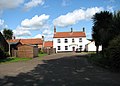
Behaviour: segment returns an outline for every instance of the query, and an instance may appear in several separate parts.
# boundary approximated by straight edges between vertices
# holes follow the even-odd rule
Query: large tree
[[[113,28],[112,26],[113,30],[113,34],[114,32],[113,37],[114,37],[119,35],[120,33],[120,11],[116,12],[113,14]]]
[[[4,36],[6,40],[8,40],[12,39],[13,34],[12,30],[8,29],[5,28],[3,31],[3,36]]]
[[[93,23],[94,25],[92,29],[92,32],[93,30],[92,36],[95,41],[96,47],[100,47],[98,46],[102,44],[102,49],[103,51],[106,47],[107,48],[108,45],[111,38],[111,33],[112,35],[111,31],[112,33],[112,17],[113,19],[112,13],[111,13],[107,11],[101,11],[100,13],[96,13],[93,17],[92,20],[93,18]],[[97,51],[98,53],[98,50]]]

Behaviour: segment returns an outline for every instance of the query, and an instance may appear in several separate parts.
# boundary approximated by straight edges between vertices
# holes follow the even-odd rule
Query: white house
[[[53,42],[53,48],[56,48],[56,52],[64,52],[79,51],[84,51],[85,50],[85,46],[88,42],[87,38],[86,40],[86,35],[83,27],[83,31],[76,32],[75,33],[71,27],[71,31],[69,32],[56,32],[56,27],[54,27],[54,31]]]
[[[95,41],[91,40],[90,42],[89,40],[89,43],[85,45],[86,51],[96,51]],[[101,51],[102,50],[102,46],[99,46],[99,50],[97,51]]]

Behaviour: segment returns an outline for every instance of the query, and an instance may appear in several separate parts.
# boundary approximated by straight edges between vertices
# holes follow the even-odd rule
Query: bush
[[[107,49],[106,50],[106,56],[108,59],[109,64],[112,69],[119,70],[120,72],[120,34],[119,36],[112,40],[109,45]]]
[[[45,53],[41,50],[38,52],[41,54]]]
[[[5,53],[4,50],[1,46],[0,48],[0,59],[4,59],[10,56],[9,55],[6,51]]]

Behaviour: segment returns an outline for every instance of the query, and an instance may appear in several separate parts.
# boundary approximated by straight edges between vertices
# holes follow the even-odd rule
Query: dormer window
[[[68,39],[64,39],[66,40],[63,42],[68,43]]]

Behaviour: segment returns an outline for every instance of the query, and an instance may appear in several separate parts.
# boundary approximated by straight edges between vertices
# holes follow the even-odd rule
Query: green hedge
[[[114,39],[110,42],[110,44],[106,50],[106,57],[108,58],[109,64],[112,69],[119,70],[120,72],[120,35]]]

